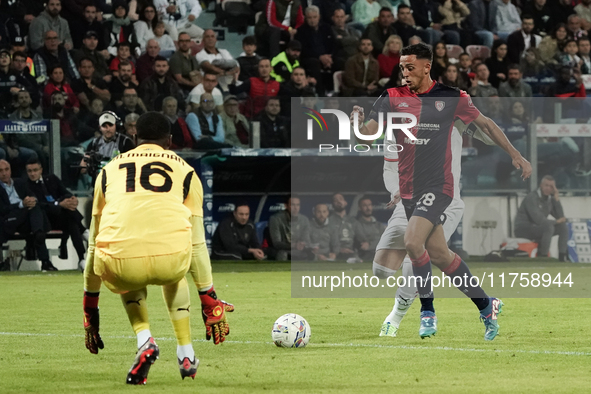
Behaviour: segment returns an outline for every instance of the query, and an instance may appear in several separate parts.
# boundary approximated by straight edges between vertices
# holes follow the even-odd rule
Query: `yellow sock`
[[[189,311],[190,305],[190,297],[188,285],[186,278],[182,278],[179,282],[171,285],[162,286],[163,295],[169,311],[170,318],[177,340],[178,345],[191,345],[190,315]]]
[[[127,313],[130,322],[136,335],[143,330],[149,330],[150,326],[149,325],[148,314],[146,301],[147,297],[147,289],[144,288],[139,290],[129,292],[121,295],[122,301]]]

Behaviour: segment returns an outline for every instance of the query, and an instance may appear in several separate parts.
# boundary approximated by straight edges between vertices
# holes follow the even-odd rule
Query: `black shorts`
[[[413,216],[420,216],[430,221],[435,226],[445,223],[446,219],[444,212],[451,203],[453,198],[439,191],[435,192],[425,191],[420,197],[410,200],[403,199],[402,201],[406,215],[409,220]]]

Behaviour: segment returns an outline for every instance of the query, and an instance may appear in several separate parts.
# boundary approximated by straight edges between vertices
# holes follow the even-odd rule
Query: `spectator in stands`
[[[249,206],[244,202],[239,202],[235,206],[232,216],[226,218],[220,222],[212,238],[212,251],[211,258],[214,260],[263,260],[265,257],[257,237],[256,228],[253,222],[249,220],[250,212]]]
[[[132,87],[127,87],[123,92],[122,100],[122,104],[115,112],[120,119],[124,120],[128,114],[134,113],[140,115],[146,112],[147,108],[145,106],[144,102],[139,98],[138,93],[136,89]]]
[[[220,89],[217,88],[218,82],[217,75],[213,73],[206,72],[203,77],[202,82],[193,89],[189,94],[188,99],[193,109],[195,109],[199,107],[200,100],[203,93],[209,93],[213,96],[217,111],[220,113],[223,111],[223,101],[224,103],[223,95]]]
[[[554,235],[559,235],[558,239],[559,261],[564,262],[568,261],[567,248],[567,243],[569,235],[563,208],[560,201],[559,192],[556,187],[554,177],[547,175],[542,178],[539,189],[531,192],[525,197],[520,206],[515,219],[515,236],[535,240],[538,244],[538,257],[548,257],[551,240]],[[550,214],[554,219],[547,219]]]
[[[358,244],[358,253],[360,258],[365,261],[372,261],[379,240],[386,227],[385,225],[377,221],[373,214],[373,205],[371,199],[365,195],[358,202],[359,211],[356,218],[357,220],[355,231],[359,239],[363,239],[364,241]]]
[[[577,56],[578,48],[577,41],[569,39],[565,45],[564,52],[558,53],[556,57],[558,58],[560,65],[567,66],[572,68],[580,66],[581,59]]]
[[[371,40],[367,38],[362,38],[359,47],[359,53],[348,60],[346,64],[341,92],[344,97],[361,96],[369,96],[375,93],[378,87],[379,73],[379,64],[371,54],[373,50]]]
[[[431,78],[437,82],[441,76],[447,68],[449,64],[449,60],[447,54],[447,50],[445,42],[440,42],[435,45],[433,56],[433,62],[431,68]]]
[[[459,39],[459,44],[465,46],[472,41],[471,40],[467,31],[464,31],[462,26],[466,18],[470,13],[470,11],[466,4],[460,0],[444,0],[438,7],[438,11],[441,17],[442,30],[445,32],[446,36],[457,34]]]
[[[377,59],[379,66],[379,74],[380,78],[390,78],[394,69],[399,67],[400,59],[400,50],[402,49],[403,45],[402,39],[397,35],[392,35],[387,39],[382,52],[378,55]]]
[[[468,88],[468,82],[464,78],[457,65],[455,64],[449,64],[446,69],[445,73],[441,77],[441,83],[448,86],[456,87],[462,90],[466,91]]]
[[[581,23],[583,30],[587,30],[591,29],[591,0],[582,0],[579,4],[574,7],[574,10],[581,19]]]
[[[371,23],[379,17],[382,7],[377,0],[357,0],[353,5],[351,9],[352,14],[354,22],[361,24],[365,28]]]
[[[332,197],[332,206],[333,210],[329,217],[332,223],[337,229],[337,233],[340,245],[338,255],[339,260],[341,259],[346,260],[349,258],[358,258],[354,248],[356,241],[359,243],[366,241],[362,239],[356,234],[356,220],[351,216],[346,214],[346,209],[348,204],[342,193],[335,193]]]
[[[311,251],[315,256],[315,260],[323,260],[334,261],[340,249],[338,226],[333,224],[329,216],[328,206],[325,204],[317,204],[314,208],[314,217],[312,221],[310,221],[309,239],[312,240],[310,244]]]
[[[104,79],[106,83],[111,81],[111,77],[105,57],[103,53],[98,51],[99,36],[96,31],[87,31],[82,40],[82,46],[72,52],[73,60],[79,65],[82,58],[87,58],[92,61],[94,70],[94,77]]]
[[[347,16],[342,8],[336,8],[332,15],[332,34],[334,39],[333,66],[333,71],[342,71],[347,60],[349,58],[356,54],[359,43],[359,39],[361,35],[361,31],[346,25]]]
[[[261,58],[260,56],[256,54],[257,46],[256,40],[254,36],[248,36],[244,38],[242,43],[243,51],[237,59],[240,69],[239,80],[243,82],[252,77],[258,77],[258,64]]]
[[[568,37],[568,32],[565,24],[560,22],[555,28],[551,35],[544,37],[540,43],[538,47],[540,60],[546,63],[547,62],[552,61],[557,53],[563,51],[564,47],[566,44]]]
[[[199,108],[187,115],[186,121],[193,138],[193,148],[200,150],[218,149],[229,146],[225,143],[225,131],[223,127],[223,123],[220,118],[215,112],[215,103],[211,94],[207,93],[201,95]]]
[[[27,163],[30,158],[34,158],[35,154],[43,163],[49,164],[49,141],[47,133],[32,134],[28,133],[20,133],[12,136],[12,141],[7,141],[15,144],[12,146],[8,145],[8,148],[13,148],[12,154],[18,156],[18,161],[22,164]],[[31,108],[31,98],[29,92],[21,89],[17,95],[17,109],[9,115],[8,119],[15,121],[36,121],[42,119],[42,115]]]
[[[439,6],[437,2],[433,0],[411,0],[411,6],[413,11],[413,15],[417,24],[429,33],[429,38],[425,41],[429,44],[432,45],[444,39],[446,43],[458,45],[460,44],[460,36],[458,32],[454,30],[448,30],[444,32],[442,29],[441,18],[438,10]]]
[[[31,49],[35,51],[41,49],[46,43],[44,33],[47,34],[47,32],[52,31],[57,35],[56,39],[63,43],[66,50],[70,50],[73,49],[72,39],[68,23],[64,18],[60,17],[60,12],[62,7],[60,0],[49,0],[44,11],[32,21],[29,30],[29,40]]]
[[[507,46],[504,42],[500,40],[496,40],[493,45],[492,51],[492,55],[485,60],[485,65],[486,64],[489,70],[490,74],[489,80],[492,86],[498,89],[499,85],[507,79],[507,74],[509,65],[509,61],[507,57]]]
[[[372,41],[373,51],[373,56],[377,58],[381,54],[382,54],[387,40],[388,40],[390,36],[397,34],[396,29],[393,25],[394,21],[394,16],[390,7],[382,7],[377,18],[377,19],[368,25],[363,34],[363,38],[368,38]]]
[[[234,76],[240,72],[237,62],[226,49],[217,49],[217,39],[216,34],[213,30],[209,29],[204,32],[203,39],[204,47],[196,56],[199,65],[204,71],[218,75],[218,81],[223,91],[227,90],[227,86],[232,80]]]
[[[538,80],[546,74],[548,70],[544,64],[540,59],[539,51],[535,48],[531,48],[524,52],[524,56],[521,60],[520,64],[520,68],[524,77],[533,80]]]
[[[41,114],[35,111],[31,108],[32,100],[30,94],[27,90],[22,89],[16,94],[17,109],[7,117],[11,120],[39,120],[43,119]]]
[[[260,122],[260,148],[286,148],[290,146],[290,124],[288,119],[280,115],[281,109],[279,97],[270,97],[267,102],[264,111],[255,118],[255,121]]]
[[[162,114],[167,117],[171,125],[171,130],[172,140],[171,149],[175,150],[188,148],[188,149],[192,148],[193,144],[192,136],[184,119],[178,116],[178,106],[176,98],[170,96],[165,98],[162,103]]]
[[[264,11],[255,27],[255,32],[259,46],[259,52],[264,56],[274,57],[281,52],[280,45],[281,41],[288,42],[293,39],[299,29],[304,23],[304,16],[302,6],[300,0],[268,0]]]
[[[74,80],[80,78],[75,64],[68,51],[64,47],[60,46],[60,42],[57,34],[54,30],[45,31],[44,38],[44,46],[37,51],[34,57],[34,64],[36,75],[40,84],[45,82],[48,71],[59,65],[65,70],[67,75],[70,80]]]
[[[103,60],[108,56],[108,52],[106,50],[106,46],[104,41],[105,35],[101,21],[97,20],[97,8],[93,3],[89,3],[84,6],[83,12],[83,16],[69,21],[70,25],[73,42],[73,47],[76,49],[82,48],[84,44],[83,41],[87,37],[89,32],[93,32],[97,40],[97,43],[93,49],[99,51],[103,56]]]
[[[44,118],[55,119],[60,120],[60,141],[61,147],[69,147],[77,145],[92,135],[85,134],[83,130],[79,129],[77,119],[73,111],[65,109],[66,103],[66,96],[60,91],[54,91],[50,99],[51,106],[44,112]]]
[[[131,55],[131,45],[127,42],[122,42],[117,44],[117,56],[112,59],[109,66],[109,69],[114,77],[117,77],[118,73],[118,67],[121,62],[128,62],[132,67],[132,78],[134,83],[137,83],[136,76],[136,70],[135,65],[133,59]]]
[[[160,50],[160,55],[168,59],[171,57],[176,50],[176,47],[174,42],[170,35],[165,34],[165,24],[162,22],[157,22],[154,31],[154,40],[159,44]]]
[[[16,19],[7,13],[4,13],[8,10],[3,9],[0,15],[0,31],[2,31],[2,35],[0,35],[0,47],[8,47],[13,40],[17,37],[21,38],[21,28]],[[6,6],[2,4],[3,8]]]
[[[585,87],[582,80],[580,70],[566,66],[561,66],[557,74],[556,82],[548,87],[546,97],[579,97],[584,98],[586,95]],[[574,78],[574,84],[572,81]]]
[[[497,31],[497,15],[499,4],[496,0],[473,0],[468,3],[468,7],[470,11],[470,15],[468,17],[468,22],[469,30],[473,32],[479,39],[482,45],[492,47],[494,39],[499,37],[492,33]]]
[[[114,56],[119,56],[118,52],[118,44],[127,43],[130,49],[130,54],[132,53],[136,56],[140,56],[140,50],[133,24],[127,16],[128,10],[128,3],[124,0],[115,0],[112,2],[113,14],[103,25],[105,34],[105,42],[109,53]],[[130,56],[128,53],[127,57],[122,57],[121,60],[126,59]]]
[[[590,55],[591,49],[591,40],[587,37],[581,37],[578,41],[578,55],[581,60],[580,64],[581,74],[591,74],[591,59]]]
[[[94,76],[94,66],[92,60],[89,58],[83,57],[79,62],[79,66],[78,70],[80,74],[81,78],[72,83],[72,88],[82,106],[86,107],[88,110],[90,107],[90,103],[97,97],[105,103],[109,102],[111,98],[111,95],[107,86],[104,80]]]
[[[118,68],[118,75],[114,77],[112,81],[109,86],[109,90],[111,93],[111,103],[117,107],[119,107],[122,103],[122,98],[124,90],[129,87],[133,88],[137,90],[138,86],[132,81],[132,64],[126,61],[124,61],[119,63]]]
[[[514,100],[511,106],[511,112],[508,121],[510,124],[517,125],[527,126],[529,122],[529,118],[530,118],[528,114],[525,110],[524,102],[520,100]]]
[[[271,64],[269,59],[262,58],[259,63],[259,77],[252,77],[240,85],[237,85],[236,80],[230,87],[230,93],[236,95],[243,93],[247,93],[248,97],[248,107],[244,116],[251,118],[259,114],[264,108],[269,97],[273,97],[278,95],[281,85],[270,77],[271,69]]]
[[[41,269],[45,271],[58,271],[51,262],[47,248],[45,244],[45,234],[49,229],[49,225],[44,218],[43,213],[33,194],[29,189],[24,179],[12,179],[11,168],[10,164],[4,160],[0,160],[0,216],[2,239],[5,239],[16,232],[25,235],[28,244],[32,244],[36,250],[37,256],[42,262]]]
[[[153,39],[149,39],[145,47],[147,51],[139,57],[137,61],[136,70],[136,76],[139,84],[140,84],[154,73],[154,66],[156,58],[159,56],[160,51],[160,47],[157,41]]]
[[[10,53],[8,49],[0,49],[0,117],[4,117],[13,111],[13,102],[15,97],[23,85],[20,82],[25,80],[22,78],[17,76],[15,71],[10,69],[11,61]]]
[[[204,33],[203,30],[194,23],[202,11],[201,6],[197,0],[155,0],[154,4],[163,22],[167,25],[167,29],[174,41],[178,39],[181,33],[187,33],[191,39],[195,40],[202,37]]]
[[[23,52],[14,52],[12,55],[12,63],[10,63],[10,58],[7,51],[0,52],[0,56],[5,56],[2,54],[7,53],[6,57],[0,61],[0,80],[10,85],[14,84],[22,89],[26,89],[31,96],[31,104],[33,108],[37,108],[41,100],[39,92],[39,85],[37,85],[37,80],[29,72],[26,61],[27,61],[27,55]],[[12,72],[7,72],[5,63],[9,63]],[[10,102],[13,95],[9,97],[7,94],[4,99]],[[12,75],[17,76],[11,84],[10,77]],[[12,86],[5,86],[9,89],[4,89],[9,91]]]
[[[324,95],[326,88],[332,85],[333,62],[332,55],[334,51],[334,42],[330,26],[320,22],[320,16],[318,7],[314,6],[308,6],[305,11],[305,24],[300,27],[295,37],[302,44],[301,61],[302,66],[306,69],[307,73],[317,81],[317,89],[320,95]]]
[[[225,142],[237,148],[249,148],[250,128],[250,124],[244,115],[239,112],[239,104],[236,96],[228,95],[224,100],[224,111],[220,116],[222,120],[225,133]]]
[[[459,60],[459,69],[465,78],[466,81],[470,81],[469,80],[474,78],[475,76],[474,67],[472,63],[472,60],[469,54],[465,53],[464,53],[460,55]]]
[[[156,8],[151,4],[147,4],[140,12],[139,16],[139,20],[133,24],[137,41],[140,47],[141,52],[144,53],[149,40],[153,39],[155,36],[154,31],[158,22],[158,17],[156,13]]]
[[[169,61],[171,73],[185,93],[189,92],[201,82],[201,76],[199,64],[195,57],[191,55],[191,41],[189,33],[180,33],[178,37],[178,42],[179,48],[171,57]]]
[[[500,84],[498,92],[500,97],[510,97],[514,98],[523,97],[532,97],[532,89],[530,85],[526,83],[522,80],[522,74],[518,64],[514,64],[510,66],[509,65],[508,70],[507,81]]]
[[[569,38],[577,40],[583,36],[587,36],[588,34],[586,30],[582,28],[582,24],[581,19],[578,15],[573,14],[568,17],[567,22],[567,27]]]
[[[290,79],[293,69],[300,66],[299,59],[302,48],[301,43],[297,40],[293,40],[289,42],[286,50],[282,52],[272,59],[271,64],[272,69],[271,73],[271,77],[280,83],[282,83]]]
[[[286,202],[286,209],[283,210],[272,215],[269,219],[268,227],[269,235],[269,239],[268,258],[271,260],[286,261],[291,260],[291,251],[292,247],[291,238],[291,197],[289,197]]]
[[[61,66],[58,65],[49,71],[49,80],[44,89],[42,103],[44,109],[48,109],[51,104],[51,96],[56,91],[64,93],[67,98],[65,106],[66,110],[72,109],[74,113],[78,113],[80,109],[80,103],[76,95],[69,84],[65,80],[64,71]]]
[[[129,137],[135,143],[137,143],[137,128],[136,126],[138,118],[141,116],[136,113],[130,113],[125,117],[124,121],[125,135]]]
[[[496,32],[500,39],[506,40],[509,35],[522,27],[522,23],[520,15],[516,7],[512,4],[510,0],[501,0],[497,2],[498,6],[496,16],[497,31]]]
[[[421,35],[422,38],[427,41],[430,37],[429,33],[425,30],[425,31],[417,29],[416,23],[412,14],[412,11],[409,5],[401,4],[398,8],[397,15],[397,19],[394,26],[398,35],[402,38],[404,45],[412,45],[409,43],[409,39],[414,36]]]
[[[289,200],[289,206],[291,222],[291,259],[294,261],[309,260],[314,257],[310,250],[311,245],[310,234],[310,223],[307,217],[300,213],[300,198],[292,195]]]
[[[161,111],[162,100],[166,97],[171,96],[177,98],[177,100],[183,109],[185,105],[182,93],[177,83],[169,73],[169,66],[167,60],[160,56],[156,56],[154,64],[154,71],[153,75],[143,81],[138,90],[141,99],[149,111],[153,110],[157,111]]]
[[[99,122],[99,117],[104,110],[105,103],[99,98],[94,98],[96,99],[91,100],[89,106],[81,111],[78,115],[79,123],[84,124],[87,129],[96,129]]]
[[[289,81],[281,85],[279,95],[281,99],[281,114],[288,117],[291,112],[291,104],[292,98],[302,97],[311,95],[315,97],[314,81],[308,81],[304,67],[295,67]]]
[[[508,36],[507,40],[508,52],[507,56],[510,62],[515,63],[519,63],[524,52],[531,47],[537,48],[541,41],[541,37],[533,33],[534,25],[533,17],[526,15],[522,17],[522,28],[519,30],[514,32]]]
[[[534,33],[543,36],[551,34],[557,22],[554,12],[550,4],[548,4],[547,0],[533,0],[525,4],[522,11],[522,15],[530,15],[533,17],[535,26]]]
[[[84,257],[86,249],[84,245],[82,233],[86,230],[82,224],[83,215],[78,211],[78,199],[70,193],[60,179],[56,175],[52,174],[43,176],[43,168],[42,163],[38,160],[30,160],[26,166],[26,170],[28,178],[28,186],[36,199],[37,203],[48,219],[52,229],[62,231],[62,235],[59,255],[60,259],[68,259],[67,244],[68,237],[71,237],[73,245],[78,256],[78,268],[83,271],[85,266],[85,261]]]
[[[473,97],[484,97],[498,96],[498,90],[491,85],[488,80],[490,73],[487,66],[483,62],[475,68],[476,76],[472,81],[472,85],[469,90],[469,94]]]

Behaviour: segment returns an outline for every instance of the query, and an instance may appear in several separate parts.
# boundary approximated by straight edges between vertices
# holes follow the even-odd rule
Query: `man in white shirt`
[[[227,92],[228,88],[228,84],[232,83],[235,74],[236,74],[240,71],[238,63],[226,49],[216,48],[217,42],[216,34],[213,30],[209,29],[204,31],[203,38],[204,48],[196,56],[199,65],[204,72],[209,72],[218,76],[218,81],[222,90]]]
[[[522,19],[521,29],[514,32],[508,36],[507,41],[508,52],[507,57],[511,63],[519,64],[522,56],[530,47],[537,48],[541,41],[541,36],[534,34],[533,31],[535,26],[533,17],[525,15]]]
[[[158,12],[166,26],[171,37],[176,41],[178,40],[178,34],[184,32],[188,33],[193,40],[201,38],[203,34],[203,29],[194,24],[194,22],[202,12],[202,8],[197,0],[155,0],[154,4]]]
[[[223,111],[223,95],[221,91],[217,88],[218,80],[216,75],[208,72],[206,72],[201,83],[191,90],[189,94],[189,101],[191,104],[193,110],[199,107],[201,97],[203,93],[208,93],[212,95],[217,110],[220,115]]]

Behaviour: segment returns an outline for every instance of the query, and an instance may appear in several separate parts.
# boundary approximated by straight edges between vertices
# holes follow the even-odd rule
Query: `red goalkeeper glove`
[[[93,354],[98,354],[98,349],[103,349],[104,345],[99,333],[99,309],[98,307],[99,293],[91,293],[85,292],[83,300],[85,339],[86,348]]]
[[[234,305],[228,303],[222,300],[218,300],[213,286],[211,289],[205,292],[199,292],[202,306],[202,315],[206,330],[206,339],[209,340],[213,337],[214,344],[218,344],[224,341],[226,336],[229,335],[229,325],[228,325],[225,312],[234,312]]]

